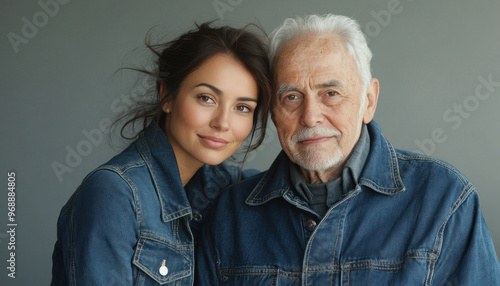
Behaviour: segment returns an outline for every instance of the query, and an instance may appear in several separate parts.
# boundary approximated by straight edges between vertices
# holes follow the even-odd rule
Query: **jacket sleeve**
[[[136,214],[136,207],[131,188],[125,180],[115,172],[106,170],[99,170],[88,177],[73,196],[63,210],[58,222],[58,239],[54,256],[58,251],[62,262],[58,265],[64,267],[59,275],[55,270],[53,277],[52,285],[59,285],[61,281],[67,280],[67,285],[133,285],[134,277],[132,265],[132,260],[140,226]],[[56,267],[57,258],[54,257],[54,267]]]
[[[454,205],[450,213],[448,220],[444,222],[441,230],[436,240],[438,247],[440,242],[439,256],[436,262],[431,280],[427,285],[500,285],[500,264],[494,248],[493,242],[480,209],[480,204],[477,192],[469,185],[469,192],[460,198]]]

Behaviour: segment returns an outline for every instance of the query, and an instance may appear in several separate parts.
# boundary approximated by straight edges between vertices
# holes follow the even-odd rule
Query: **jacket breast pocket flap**
[[[190,257],[192,257],[193,249],[193,245],[176,245],[160,238],[141,236],[137,244],[133,260],[133,263],[141,270],[161,285],[181,279],[190,276],[192,264]]]

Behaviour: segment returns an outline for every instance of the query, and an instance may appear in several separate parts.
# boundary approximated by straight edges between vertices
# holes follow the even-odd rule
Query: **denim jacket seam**
[[[274,268],[263,266],[265,267],[250,267],[232,268],[218,269],[217,271],[219,276],[232,276],[251,275],[253,274],[258,275],[263,273],[270,274],[275,274],[284,277],[296,279],[301,279],[300,274],[302,273],[299,271],[286,271],[279,268],[274,267]]]
[[[435,268],[435,264],[436,264],[441,252],[444,234],[447,224],[451,217],[455,214],[457,210],[470,195],[472,193],[475,191],[474,187],[469,182],[462,190],[456,201],[452,205],[451,209],[447,217],[440,227],[437,236],[436,234],[435,242],[433,247],[433,251],[437,257],[429,266],[429,270],[430,274],[427,280],[429,285],[431,286]]]
[[[439,254],[441,250],[442,239],[447,223],[452,216],[456,211],[462,204],[468,196],[474,189],[471,184],[469,184],[464,187],[461,192],[456,201],[452,204],[451,209],[448,215],[441,225],[437,234],[433,248],[433,252],[439,255]]]
[[[360,178],[360,182],[365,183],[365,185],[372,188],[373,189],[377,188],[375,189],[392,190],[397,190],[401,188],[397,187],[384,187],[379,185],[373,181],[367,178]],[[367,182],[364,182],[365,181]]]
[[[173,241],[163,236],[158,235],[153,233],[146,232],[142,232],[140,236],[140,237],[156,241],[161,243],[167,245],[174,247],[177,249],[178,245],[180,247],[190,247],[192,248],[187,248],[184,250],[193,250],[193,244],[179,244],[174,242],[176,241]]]
[[[373,268],[371,267],[357,267],[351,268],[350,266],[354,264],[368,264],[391,265],[400,265],[404,264],[407,260],[412,259],[425,259],[436,260],[437,258],[436,254],[432,252],[424,251],[409,251],[402,260],[394,262],[386,262],[374,260],[358,261],[349,262],[345,263],[342,263],[341,266],[345,266],[347,267],[343,269],[352,269]],[[426,254],[424,255],[418,255],[420,254]]]
[[[382,137],[384,140],[388,149],[391,159],[391,169],[393,177],[393,182],[396,187],[396,189],[400,189],[399,183],[396,179],[396,176],[399,180],[401,183],[401,179],[399,171],[399,165],[397,160],[397,156],[398,156],[394,148],[388,140],[389,139],[385,138],[382,134]]]
[[[153,273],[146,267],[142,265],[139,261],[142,254],[143,246],[144,248],[144,243],[137,243],[140,244],[140,248],[137,250],[138,254],[137,258],[134,258],[134,262],[138,262],[136,263],[141,266],[137,268],[142,270],[159,283],[161,284],[165,281],[160,282],[160,280],[158,276]],[[190,272],[191,269],[189,269],[176,274],[169,277],[170,280],[175,279],[180,279],[188,276],[191,275]],[[145,240],[146,239],[150,239],[167,245],[167,244],[161,241],[144,236],[141,236],[138,241],[140,242],[141,239]],[[180,251],[176,248],[175,248],[178,252],[180,254],[185,258],[189,260],[187,256],[186,256]],[[181,277],[176,277],[179,276]]]
[[[444,168],[445,168],[459,178],[461,182],[465,185],[469,184],[468,179],[455,168],[448,163],[429,156],[421,155],[417,155],[409,156],[401,154],[399,154],[398,157],[399,159],[407,161],[414,161],[412,160],[421,161],[426,161],[434,163]]]
[[[111,171],[117,174],[129,187],[136,205],[135,214],[136,218],[140,223],[141,229],[142,231],[142,211],[140,199],[137,193],[138,189],[133,180],[128,176],[125,173],[133,168],[137,168],[145,166],[143,164],[131,166],[130,164],[125,164],[126,168],[124,169],[113,166],[104,166],[97,170],[106,170]],[[142,160],[138,160],[130,163],[136,163]]]
[[[333,257],[332,265],[335,266],[335,258],[337,250],[337,246],[339,238],[340,232],[340,228],[342,220],[342,219],[344,216],[344,214],[347,209],[349,204],[352,200],[352,198],[347,201],[345,206],[339,218],[337,230],[337,234],[335,244],[334,246]],[[334,280],[333,273],[334,273],[332,270],[331,280],[331,284],[333,284],[333,278]]]
[[[134,190],[135,186],[123,173],[121,168],[118,168],[112,165],[102,165],[91,172],[83,179],[82,184],[78,188],[75,194],[75,202],[77,198],[81,189],[81,188],[90,177],[98,171],[108,171],[114,173],[122,179],[129,187],[133,197],[136,205],[135,213],[137,218],[140,222],[141,228],[142,230],[142,218],[138,217],[137,206],[139,209],[139,213],[141,208],[139,200]],[[73,285],[77,285],[76,282],[76,257],[75,250],[73,246],[71,246],[71,267],[72,271]],[[67,209],[71,209],[70,217],[71,235],[71,241],[75,241],[73,226],[72,228],[74,213],[73,215],[74,208],[72,207]],[[136,165],[128,168],[126,170],[136,167],[141,167]],[[134,185],[134,189],[130,184]],[[73,202],[72,206],[75,204]],[[68,212],[66,211],[64,215]]]
[[[186,207],[182,209],[181,209],[169,214],[164,216],[165,221],[163,222],[169,222],[173,220],[180,218],[175,216],[175,215],[180,212],[182,212],[191,208],[192,207]],[[162,206],[163,208],[163,205]]]
[[[281,188],[282,189],[278,189],[267,194],[263,197],[259,198],[255,197],[258,195],[258,192],[254,198],[253,199],[257,201],[263,202],[268,200],[272,198],[276,193],[285,192],[288,190],[285,190]],[[260,189],[259,192],[260,194]]]
[[[256,188],[258,187],[258,189],[257,193],[254,194],[252,198],[254,200],[261,201],[264,199],[262,198],[257,198],[260,194],[263,189],[264,185],[266,184],[269,179],[269,175],[267,172],[264,177],[259,182],[257,187]]]
[[[313,269],[307,272],[315,272],[315,273],[327,271],[331,271],[333,270],[327,269],[318,269],[321,268],[330,267],[334,268],[333,271],[340,271],[348,270],[348,271],[352,270],[367,269],[392,270],[401,269],[406,261],[412,259],[423,259],[433,261],[437,259],[436,254],[432,252],[420,251],[410,251],[402,260],[394,262],[384,262],[375,260],[357,261],[343,263],[339,264],[321,265],[309,267]],[[363,265],[356,266],[356,264],[365,264]],[[424,255],[417,255],[419,254],[426,254]],[[385,265],[388,267],[381,267]],[[377,265],[381,265],[378,268]],[[315,268],[319,268],[315,270]]]

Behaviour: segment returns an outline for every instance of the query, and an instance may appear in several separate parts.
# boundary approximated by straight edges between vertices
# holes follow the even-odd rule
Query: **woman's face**
[[[241,62],[226,54],[216,54],[207,60],[197,69],[188,75],[182,83],[177,97],[163,106],[163,110],[167,113],[165,132],[174,150],[178,164],[184,167],[199,168],[204,164],[215,165],[220,163],[235,153],[252,129],[254,111],[257,107],[258,89],[257,84],[252,75]]]

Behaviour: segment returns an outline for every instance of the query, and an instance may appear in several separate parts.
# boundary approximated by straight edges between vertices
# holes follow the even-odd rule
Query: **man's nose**
[[[309,127],[313,127],[319,124],[323,124],[324,117],[322,113],[322,104],[317,96],[306,96],[303,105],[301,117],[301,123],[305,126]]]

